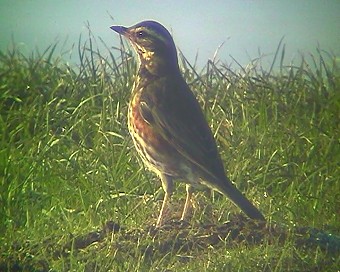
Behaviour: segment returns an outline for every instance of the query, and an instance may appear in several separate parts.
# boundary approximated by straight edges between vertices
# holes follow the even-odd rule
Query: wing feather
[[[198,102],[183,79],[179,80],[173,80],[164,78],[147,86],[141,98],[141,114],[152,127],[156,131],[169,143],[174,147],[187,159],[199,167],[207,178],[211,178],[215,180],[223,180],[225,177],[223,165],[221,161],[213,135],[205,119],[202,111]]]

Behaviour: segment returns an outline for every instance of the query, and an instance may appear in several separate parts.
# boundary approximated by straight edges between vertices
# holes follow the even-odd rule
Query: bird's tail
[[[265,221],[265,218],[261,212],[243,195],[228,179],[227,180],[223,182],[223,184],[219,183],[218,190],[232,200],[247,216],[253,219],[258,220]]]

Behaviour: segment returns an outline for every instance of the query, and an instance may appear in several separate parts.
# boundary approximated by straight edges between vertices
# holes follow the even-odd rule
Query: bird
[[[265,221],[265,217],[236,187],[227,176],[212,132],[206,120],[198,101],[182,75],[179,66],[176,46],[170,33],[163,25],[156,21],[146,20],[129,27],[118,25],[109,26],[111,29],[121,35],[129,41],[136,52],[139,60],[139,67],[133,87],[128,109],[128,126],[134,145],[144,164],[160,178],[165,195],[157,221],[156,227],[161,227],[165,221],[165,211],[168,207],[174,188],[174,180],[180,180],[186,182],[186,198],[182,214],[181,220],[185,221],[191,208],[191,199],[195,187],[205,186],[217,191],[228,197],[235,204],[251,219]]]

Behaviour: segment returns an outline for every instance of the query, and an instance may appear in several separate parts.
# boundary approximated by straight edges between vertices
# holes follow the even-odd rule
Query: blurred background
[[[99,1],[81,0],[60,0],[56,1],[42,0],[25,1],[21,0],[0,0],[0,50],[5,51],[12,46],[14,41],[24,53],[30,53],[37,48],[41,52],[50,45],[58,42],[57,52],[62,54],[66,61],[77,63],[77,44],[81,34],[84,41],[88,38],[88,26],[95,37],[100,37],[110,47],[119,45],[119,36],[108,28],[114,24],[129,26],[145,19],[154,19],[165,25],[173,35],[177,46],[191,63],[195,62],[195,57],[198,53],[198,65],[204,65],[208,59],[213,59],[216,50],[221,46],[216,57],[224,62],[233,63],[231,56],[237,60],[241,65],[246,65],[251,60],[260,56],[265,56],[264,62],[271,63],[280,40],[284,36],[283,42],[286,46],[285,63],[290,64],[292,60],[298,60],[301,54],[306,56],[311,53],[315,53],[317,47],[340,57],[340,0],[334,0],[323,1],[317,0],[301,1],[289,0],[284,1],[242,0],[198,1],[135,1],[129,0],[125,1],[103,0]],[[106,54],[105,49],[97,39],[102,55]]]

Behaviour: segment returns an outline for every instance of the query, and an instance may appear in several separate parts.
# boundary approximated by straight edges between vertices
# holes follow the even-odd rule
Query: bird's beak
[[[128,28],[121,26],[114,26],[116,25],[109,27],[116,32],[124,36],[126,36],[128,32]]]

